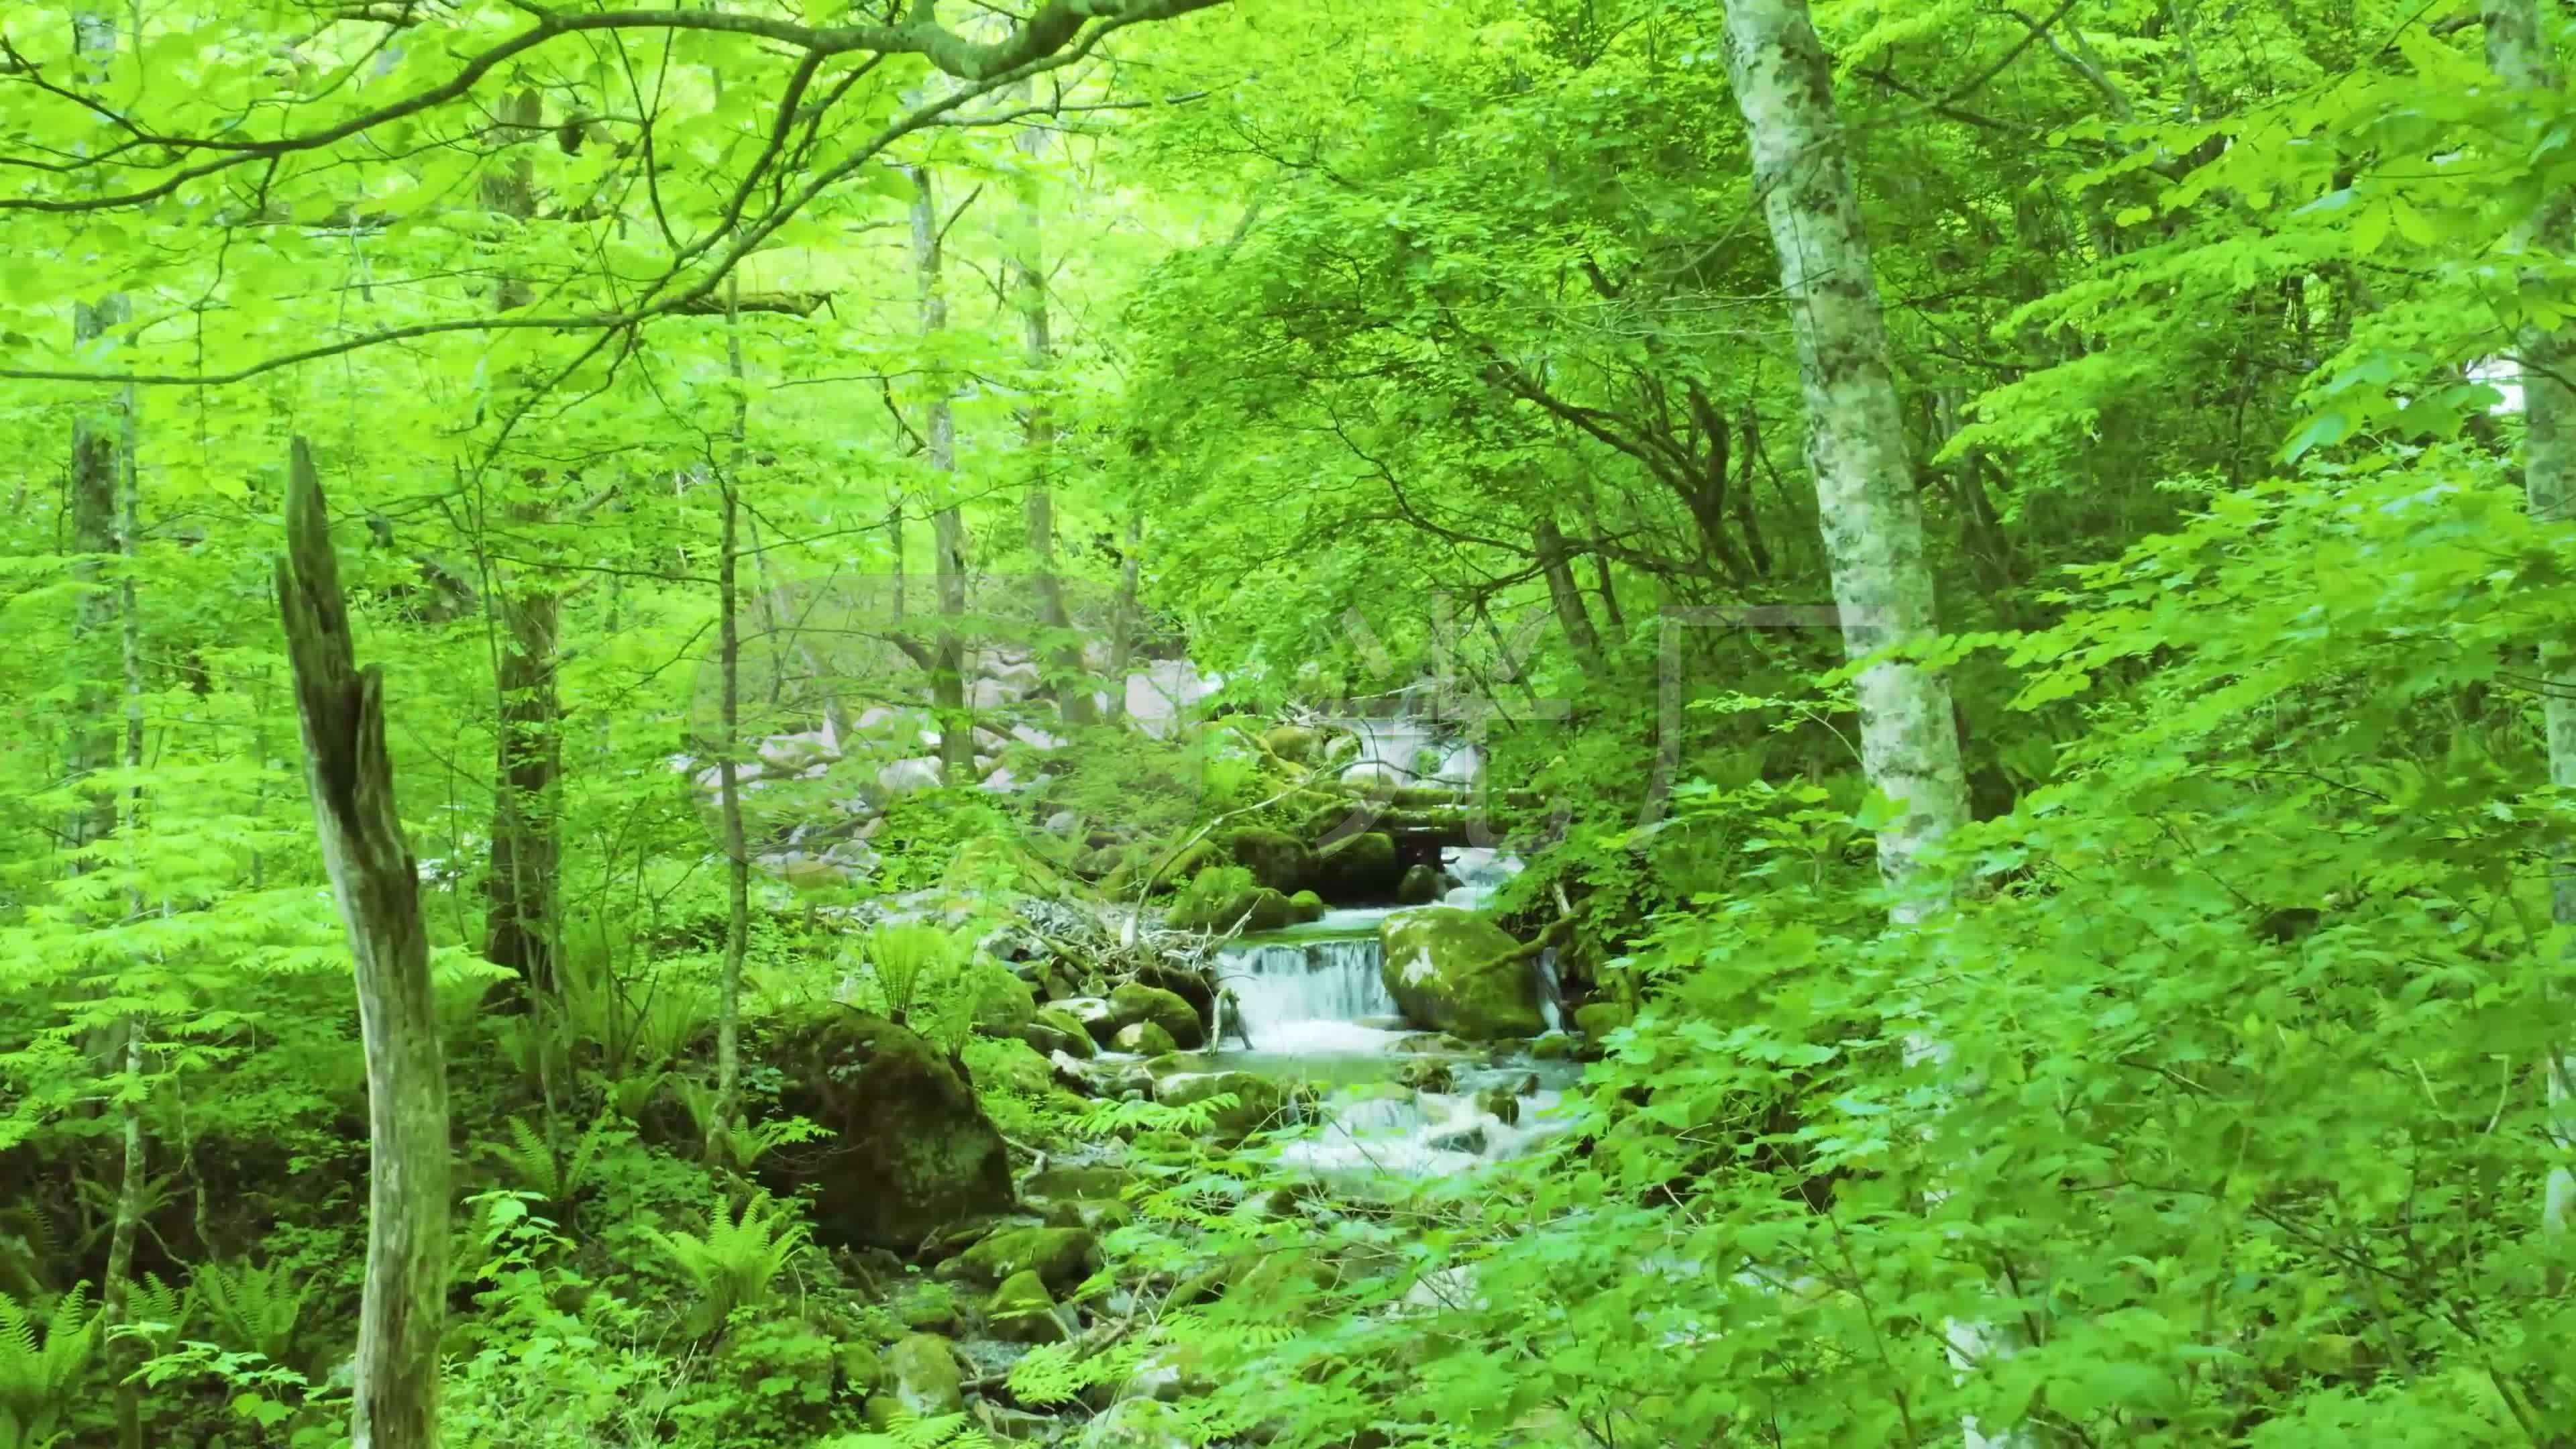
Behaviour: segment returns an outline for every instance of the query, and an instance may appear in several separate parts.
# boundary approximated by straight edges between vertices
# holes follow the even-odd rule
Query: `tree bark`
[[[386,747],[382,671],[356,668],[323,496],[307,444],[293,439],[286,507],[287,549],[276,570],[277,597],[293,675],[308,785],[324,862],[353,952],[369,1093],[371,1156],[368,1247],[353,1388],[352,1449],[436,1449],[439,1342],[445,1305],[449,1190],[448,1102],[415,862],[403,835]]]
[[[1021,419],[1030,470],[1023,510],[1041,624],[1049,636],[1041,651],[1050,685],[1056,690],[1061,718],[1069,728],[1095,723],[1096,712],[1057,569],[1054,547],[1053,475],[1055,434],[1051,402],[1053,354],[1043,248],[1042,214],[1034,168],[1043,148],[1045,131],[1029,126],[1016,135],[1014,143],[1030,173],[1022,177],[1019,244],[1011,264],[1022,316],[1024,359],[1032,375],[1032,398]]]
[[[2576,513],[2576,394],[2567,381],[2576,374],[2576,334],[2526,325],[2516,337],[2524,416],[2524,471],[2528,509],[2535,518],[2564,526]],[[2566,1163],[2576,1152],[2576,1056],[2566,1024],[2558,1020],[2543,1060],[2546,1131],[2560,1158],[2545,1179],[2541,1212],[2543,1231],[2552,1238],[2566,1233],[2576,1213],[2576,1175]],[[2535,0],[2486,0],[2481,10],[2489,66],[2510,89],[2552,91],[2562,85]],[[2576,789],[2576,656],[2563,644],[2547,640],[2540,649],[2544,730],[2551,783]],[[2517,240],[2550,248],[2565,247],[2576,211],[2576,194],[2553,197]],[[2576,927],[2576,843],[2558,842],[2552,873],[2552,916],[2557,926]]]
[[[1125,545],[1120,558],[1120,580],[1114,603],[1108,686],[1108,719],[1115,721],[1124,719],[1127,682],[1140,626],[1139,601],[1139,577],[1144,518],[1142,505],[1132,505],[1125,531]]]
[[[1549,589],[1553,609],[1585,673],[1599,674],[1602,661],[1601,642],[1571,568],[1566,540],[1554,519],[1542,515],[1532,524],[1535,553]]]
[[[963,639],[958,629],[965,611],[964,528],[952,481],[943,481],[943,501],[934,516],[934,566],[941,624],[936,637],[932,681],[933,709],[939,722],[941,771],[954,780],[971,770],[974,745],[972,721],[966,710]],[[948,322],[941,284],[942,240],[932,177],[927,167],[915,167],[911,225],[923,338],[934,347]],[[953,416],[945,367],[934,366],[924,437],[929,466],[945,480],[952,480],[955,469]]]
[[[540,1004],[555,999],[556,886],[560,855],[561,710],[556,674],[562,600],[542,580],[496,578],[491,606],[495,624],[496,753],[485,956],[517,974]],[[535,216],[533,167],[523,150],[484,182],[486,204],[524,225]],[[500,139],[518,148],[528,145],[543,123],[541,95],[525,89],[507,100]],[[494,301],[497,312],[529,306],[534,296],[525,278],[512,271],[503,275]],[[548,510],[531,500],[510,510],[518,523],[543,522]],[[534,483],[543,476],[532,469],[526,481]]]
[[[1802,0],[1724,0],[1729,78],[1749,131],[1754,183],[1779,257],[1808,417],[1808,459],[1816,481],[1821,530],[1848,658],[1858,660],[1899,642],[1934,634],[1938,624],[1919,507],[1858,198],[1833,98],[1830,66]],[[1895,893],[1890,924],[1907,927],[1943,903],[1920,879],[1923,852],[1969,818],[1964,772],[1947,681],[1914,663],[1881,661],[1856,679],[1864,770],[1874,788],[1897,803],[1899,813],[1877,832],[1879,872]],[[1952,1319],[1943,1328],[1954,1367],[1963,1374],[2011,1347],[1990,1324]],[[1990,1435],[1969,1415],[1960,1425],[1967,1449],[2019,1449],[2029,1441],[2016,1427]],[[1910,1057],[1947,1063],[1947,1045],[1918,1033],[1908,1044]]]
[[[728,364],[737,387],[733,424],[734,456],[717,472],[722,512],[719,565],[721,712],[722,737],[718,754],[719,804],[727,863],[728,921],[720,987],[717,1094],[712,1122],[703,1125],[709,1162],[732,1163],[733,1129],[737,1117],[740,1075],[739,1025],[742,972],[747,951],[749,866],[737,766],[741,740],[739,664],[740,660],[738,570],[740,513],[735,472],[746,452],[747,396],[740,390],[745,378],[737,312],[728,318]],[[728,279],[728,300],[739,297],[735,284]]]

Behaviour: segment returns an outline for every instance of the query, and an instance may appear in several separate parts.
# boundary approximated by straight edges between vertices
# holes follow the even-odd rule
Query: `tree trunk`
[[[1572,571],[1566,541],[1554,519],[1542,515],[1532,525],[1536,556],[1549,589],[1553,609],[1585,673],[1599,674],[1602,660],[1601,642]]]
[[[517,974],[538,1003],[551,1003],[557,992],[553,955],[560,830],[557,811],[561,762],[561,709],[555,677],[562,602],[541,580],[496,579],[491,606],[497,627],[495,796],[486,891],[488,904],[485,956]],[[485,199],[493,210],[526,224],[536,213],[532,165],[523,152],[484,181]],[[542,97],[531,89],[510,97],[503,119],[503,143],[523,147],[542,124]],[[495,310],[507,312],[528,306],[534,297],[524,277],[508,273],[497,290]],[[516,522],[542,522],[547,511],[533,500],[512,509]]]
[[[1042,242],[1042,218],[1034,167],[1044,145],[1044,130],[1031,126],[1020,131],[1014,142],[1031,174],[1022,177],[1019,244],[1011,264],[1022,313],[1024,357],[1032,375],[1033,393],[1022,419],[1030,472],[1023,505],[1041,625],[1048,635],[1042,648],[1049,684],[1056,690],[1061,717],[1068,727],[1093,724],[1097,714],[1056,567],[1052,481],[1055,436],[1050,395],[1053,356]]]
[[[287,547],[276,580],[321,853],[354,955],[370,1106],[371,1156],[368,1247],[353,1385],[352,1449],[436,1449],[440,1336],[445,1305],[449,1190],[448,1102],[415,862],[403,836],[386,745],[381,670],[357,668],[322,495],[307,444],[294,438],[286,503]]]
[[[2576,510],[2576,393],[2567,380],[2576,374],[2576,334],[2529,325],[2516,338],[2525,425],[2524,440],[2527,507],[2536,518],[2565,525]],[[2561,1024],[2543,1060],[2547,1132],[2561,1159],[2546,1177],[2540,1214],[2545,1234],[2564,1235],[2576,1213],[2576,1175],[2565,1163],[2576,1150],[2576,1055]],[[2489,66],[2509,88],[2546,91],[2558,89],[2560,81],[2535,0],[2485,0],[2482,17]],[[2564,644],[2552,641],[2541,645],[2542,704],[2550,778],[2560,788],[2576,788],[2576,658]],[[2560,842],[2552,874],[2552,916],[2557,926],[2576,927],[2576,845]],[[2576,194],[2553,197],[2522,238],[2553,249],[2567,244],[2570,219],[2576,217]]]
[[[737,387],[733,425],[734,456],[718,473],[722,518],[719,562],[721,711],[722,738],[718,752],[719,802],[728,872],[728,922],[720,988],[717,1091],[713,1120],[703,1125],[709,1162],[732,1163],[740,1077],[739,1025],[742,972],[747,951],[749,866],[737,767],[741,738],[739,719],[739,605],[737,581],[740,513],[735,472],[746,453],[747,397],[740,389],[745,376],[739,332],[738,281],[728,278],[728,364]]]
[[[943,774],[954,780],[970,771],[974,749],[973,726],[965,708],[964,645],[958,625],[965,611],[964,530],[952,483],[943,483],[944,498],[934,517],[934,564],[941,624],[936,639],[932,683],[934,713],[938,720]],[[948,319],[941,284],[941,238],[931,174],[926,167],[915,167],[911,223],[923,337],[934,346]],[[954,422],[945,369],[935,366],[924,434],[927,457],[932,470],[948,480],[955,474]]]
[[[1817,489],[1821,530],[1848,657],[1858,659],[1938,629],[1919,506],[1857,194],[1833,100],[1831,68],[1801,0],[1724,0],[1729,81],[1749,129],[1754,181],[1779,258],[1809,421],[1808,454]],[[1923,851],[1969,818],[1964,775],[1948,686],[1938,674],[1911,663],[1881,661],[1856,679],[1864,769],[1874,789],[1898,803],[1899,812],[1876,835],[1881,875],[1897,891],[1890,924],[1908,926],[1942,903],[1918,879]],[[1963,1374],[2010,1347],[1990,1325],[1953,1320],[1943,1326],[1954,1366]],[[2026,1444],[2017,1429],[1990,1436],[1969,1416],[1961,1427],[1968,1449]],[[1919,1035],[1908,1043],[1913,1057],[1947,1061],[1946,1045]]]
[[[117,550],[122,568],[118,591],[124,709],[123,763],[128,779],[118,826],[127,841],[139,844],[143,793],[140,782],[144,756],[144,681],[138,595],[139,481],[135,457],[135,400],[129,387],[124,396],[123,415],[127,428],[119,453]],[[128,1302],[134,1250],[141,1223],[147,1160],[141,1114],[146,1018],[135,1012],[123,1021],[123,1070],[129,1086],[121,1095],[122,1160],[119,1191],[105,1276],[104,1311],[110,1329],[128,1322]],[[136,1345],[124,1344],[113,1351],[120,1370],[113,1401],[119,1449],[142,1449],[141,1384],[135,1375]],[[148,905],[139,879],[127,894],[129,916],[140,919]]]
[[[1127,682],[1140,624],[1138,601],[1143,512],[1141,505],[1131,506],[1120,563],[1120,580],[1113,608],[1113,627],[1108,674],[1109,718],[1114,721],[1124,719]]]

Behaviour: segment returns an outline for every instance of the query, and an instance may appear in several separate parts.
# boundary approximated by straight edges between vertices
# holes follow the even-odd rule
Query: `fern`
[[[806,1228],[784,1211],[774,1211],[768,1191],[754,1192],[735,1217],[722,1199],[711,1205],[704,1236],[647,1229],[649,1236],[678,1262],[700,1292],[704,1331],[720,1329],[737,1310],[762,1307],[776,1299],[776,1281],[783,1268],[805,1244]]]
[[[116,1332],[141,1339],[151,1357],[170,1352],[179,1340],[195,1307],[195,1294],[190,1288],[174,1287],[155,1273],[146,1273],[142,1282],[128,1286],[124,1323]]]
[[[1213,1094],[1198,1101],[1178,1106],[1150,1101],[1096,1100],[1074,1121],[1074,1130],[1084,1137],[1096,1139],[1131,1136],[1150,1131],[1172,1131],[1196,1137],[1211,1130],[1218,1115],[1239,1105],[1239,1095],[1230,1092]]]
[[[752,1123],[739,1114],[720,1136],[711,1130],[716,1107],[716,1087],[699,1079],[675,1078],[672,1083],[673,1094],[689,1117],[698,1140],[713,1140],[725,1164],[740,1172],[746,1172],[765,1154],[778,1146],[817,1140],[832,1135],[830,1130],[802,1117],[797,1117]]]
[[[191,1283],[192,1294],[205,1310],[213,1340],[221,1347],[258,1354],[280,1365],[299,1366],[296,1333],[311,1283],[298,1281],[290,1270],[275,1264],[263,1267],[209,1263],[197,1269]]]
[[[615,1119],[603,1111],[567,1152],[559,1150],[552,1133],[544,1134],[526,1117],[513,1117],[506,1123],[511,1140],[505,1144],[486,1144],[486,1150],[515,1180],[513,1186],[540,1195],[551,1209],[566,1211],[597,1174],[600,1151],[611,1139]]]
[[[1090,1388],[1127,1382],[1143,1365],[1149,1351],[1145,1343],[1129,1341],[1087,1355],[1075,1342],[1036,1345],[1010,1367],[1006,1381],[1010,1394],[1018,1402],[1035,1408],[1072,1403]]]
[[[961,1412],[932,1416],[916,1416],[898,1409],[884,1431],[842,1435],[823,1442],[817,1449],[1003,1449],[1002,1445]]]
[[[90,1302],[85,1281],[61,1296],[49,1314],[42,1316],[0,1293],[0,1445],[8,1449],[30,1449],[52,1443],[63,1412],[74,1402],[75,1390],[97,1347],[104,1315]]]

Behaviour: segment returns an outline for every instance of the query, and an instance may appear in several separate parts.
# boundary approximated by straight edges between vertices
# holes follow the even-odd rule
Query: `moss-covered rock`
[[[1025,982],[1014,976],[994,972],[988,973],[973,1013],[975,1031],[994,1036],[1012,1036],[1037,1017],[1038,1003],[1034,990]]]
[[[1228,838],[1228,847],[1234,861],[1252,872],[1255,882],[1287,894],[1309,888],[1313,883],[1317,860],[1312,846],[1282,831],[1248,827],[1236,830]]]
[[[832,1005],[793,1018],[759,1043],[758,1056],[780,1069],[779,1111],[808,1118],[832,1134],[818,1141],[777,1147],[759,1159],[760,1180],[783,1197],[812,1187],[811,1216],[817,1238],[829,1244],[911,1250],[937,1228],[977,1216],[1004,1211],[1014,1204],[1007,1149],[963,1072],[919,1035],[888,1021]]]
[[[898,1340],[882,1357],[877,1383],[878,1394],[870,1403],[872,1415],[878,1400],[918,1417],[934,1417],[963,1411],[962,1377],[951,1341],[936,1334],[915,1333]]]
[[[1220,932],[1232,929],[1240,920],[1245,934],[1282,929],[1297,922],[1297,910],[1280,891],[1266,886],[1257,886],[1218,898],[1203,898],[1187,901],[1173,909],[1165,923],[1173,929]]]
[[[881,1368],[881,1357],[873,1345],[861,1339],[844,1339],[835,1348],[835,1358],[843,1382],[851,1392],[865,1396],[877,1386]]]
[[[1629,1024],[1634,1018],[1634,1011],[1626,1004],[1613,1000],[1597,1000],[1576,1008],[1573,1014],[1573,1026],[1586,1037],[1597,1040]]]
[[[1148,1056],[1159,1056],[1177,1050],[1177,1044],[1167,1030],[1156,1021],[1138,1021],[1119,1028],[1111,1040],[1111,1048],[1116,1051]]]
[[[1196,1049],[1205,1042],[1204,1023],[1199,1011],[1175,992],[1138,982],[1129,982],[1114,988],[1110,998],[1117,1024],[1120,1028],[1139,1022],[1151,1022],[1161,1027],[1181,1049]]]
[[[1282,759],[1294,763],[1304,763],[1313,757],[1322,741],[1318,731],[1304,726],[1282,725],[1269,730],[1260,738],[1268,750]]]
[[[1527,1050],[1533,1059],[1543,1061],[1564,1059],[1574,1055],[1576,1041],[1571,1035],[1561,1032],[1553,1032],[1541,1036],[1529,1042]]]
[[[1122,1195],[1132,1176],[1127,1168],[1106,1164],[1076,1164],[1049,1167],[1031,1175],[1020,1187],[1020,1196],[1027,1201],[1047,1201],[1077,1199],[1116,1199]]]
[[[1056,1311],[1055,1301],[1037,1272],[1024,1270],[1010,1276],[996,1288],[987,1303],[986,1320],[993,1335],[1009,1341],[1035,1344],[1061,1341],[1068,1335]]]
[[[1475,1096],[1478,1109],[1492,1115],[1505,1125],[1516,1125],[1520,1117],[1520,1102],[1515,1094],[1504,1086],[1484,1089]]]
[[[1402,879],[1394,838],[1385,832],[1361,832],[1330,843],[1317,852],[1317,887],[1326,900],[1348,902],[1384,901],[1394,898]]]
[[[1090,1232],[1076,1228],[1033,1227],[1008,1229],[991,1234],[960,1255],[939,1265],[934,1274],[944,1280],[963,1280],[997,1286],[1017,1273],[1032,1273],[1053,1292],[1063,1292],[1079,1284],[1101,1265],[1096,1239]]]
[[[1291,895],[1289,903],[1298,923],[1306,923],[1318,920],[1324,915],[1327,907],[1320,895],[1311,890],[1302,890]]]
[[[1095,1054],[1096,1046],[1080,1023],[1060,1013],[1053,1016],[1041,1011],[1038,1017],[1018,1028],[1013,1035],[1043,1057],[1061,1051],[1083,1060]]]
[[[1115,1009],[1106,997],[1076,996],[1050,1002],[1044,1010],[1061,1013],[1078,1025],[1098,1044],[1105,1046],[1120,1024]]]
[[[1443,881],[1441,873],[1435,866],[1417,862],[1404,871],[1397,890],[1397,900],[1400,905],[1411,906],[1427,905],[1437,902],[1442,895]]]
[[[1399,912],[1386,918],[1379,926],[1384,953],[1382,980],[1410,1021],[1474,1041],[1537,1036],[1544,1030],[1537,979],[1513,938],[1482,916],[1463,909],[1435,906]]]
[[[1056,1091],[1053,1067],[1030,1043],[1017,1038],[999,1041],[987,1041],[970,1044],[965,1056],[974,1085],[985,1092],[1008,1092],[1035,1099],[1044,1099]]]
[[[1266,1078],[1240,1071],[1178,1073],[1161,1078],[1156,1087],[1156,1101],[1166,1106],[1190,1106],[1221,1094],[1233,1094],[1237,1099],[1235,1106],[1217,1110],[1211,1122],[1212,1134],[1218,1142],[1230,1145],[1279,1116],[1286,1100],[1279,1086]]]
[[[1075,1199],[1058,1201],[1048,1204],[1044,1215],[1046,1226],[1084,1229],[1099,1236],[1134,1222],[1134,1212],[1124,1201],[1103,1199]]]
[[[1122,1399],[1084,1426],[1078,1449],[1187,1449],[1190,1442],[1181,1432],[1186,1422],[1172,1406],[1150,1397]]]

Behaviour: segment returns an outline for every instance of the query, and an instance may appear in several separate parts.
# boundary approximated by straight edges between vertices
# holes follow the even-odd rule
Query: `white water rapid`
[[[1219,957],[1219,984],[1233,994],[1217,1055],[1221,1066],[1310,1083],[1326,1091],[1319,1129],[1282,1147],[1282,1161],[1349,1187],[1443,1176],[1519,1154],[1566,1126],[1557,1110],[1580,1069],[1565,1061],[1537,1061],[1516,1050],[1446,1050],[1404,1022],[1383,982],[1379,927],[1393,909],[1334,910],[1315,923],[1238,942]],[[1519,869],[1520,862],[1497,851],[1452,850],[1444,863],[1458,884],[1445,903],[1472,908]],[[1541,962],[1542,1014],[1554,1030],[1561,1014],[1549,960]]]

